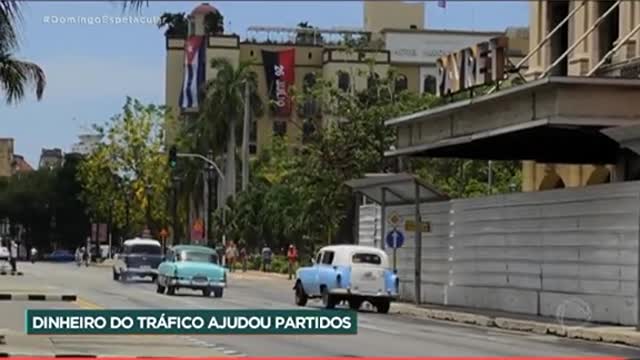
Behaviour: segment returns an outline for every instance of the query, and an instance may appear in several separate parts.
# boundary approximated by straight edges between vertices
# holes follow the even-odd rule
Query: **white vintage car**
[[[397,298],[399,287],[399,280],[397,276],[390,268],[387,253],[375,247],[349,245],[336,245],[322,248],[317,254],[312,266],[300,268],[297,272],[296,281],[294,288],[296,305],[305,306],[309,298],[321,298],[324,306],[328,308],[333,308],[342,301],[348,301],[350,308],[357,310],[364,301],[368,301],[381,313],[387,313],[390,307],[390,303]]]

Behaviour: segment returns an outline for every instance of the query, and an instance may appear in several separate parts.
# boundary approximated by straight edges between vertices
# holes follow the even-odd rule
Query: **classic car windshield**
[[[215,253],[209,253],[194,251],[183,251],[179,254],[178,261],[199,262],[205,262],[217,264],[219,259]]]
[[[139,254],[156,255],[160,255],[161,253],[161,247],[153,245],[132,245],[130,250],[129,252],[133,254]]]
[[[355,264],[369,264],[380,265],[381,263],[381,259],[379,255],[368,253],[355,253],[352,258],[352,262]]]

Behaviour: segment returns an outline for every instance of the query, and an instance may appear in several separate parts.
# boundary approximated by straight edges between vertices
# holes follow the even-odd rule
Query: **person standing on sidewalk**
[[[17,268],[18,248],[18,244],[14,241],[16,240],[11,240],[10,245],[10,262],[12,274],[17,272]]]
[[[263,272],[266,272],[270,270],[271,259],[272,255],[272,251],[270,247],[265,243],[263,248],[262,251],[262,262]]]
[[[294,275],[298,256],[298,253],[296,247],[292,244],[290,244],[287,252],[288,264],[288,277],[290,281]]]
[[[247,253],[245,244],[242,241],[240,245],[241,247],[239,253],[239,259],[241,263],[242,268],[242,272],[246,272],[247,270]]]

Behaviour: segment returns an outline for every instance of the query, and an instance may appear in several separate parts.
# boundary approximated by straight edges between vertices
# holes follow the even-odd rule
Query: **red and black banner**
[[[289,94],[289,88],[294,84],[295,76],[295,49],[286,49],[288,50],[272,51],[262,50],[262,57],[266,76],[268,91],[270,99],[275,105],[273,109],[276,115],[287,116],[291,114],[291,100]]]

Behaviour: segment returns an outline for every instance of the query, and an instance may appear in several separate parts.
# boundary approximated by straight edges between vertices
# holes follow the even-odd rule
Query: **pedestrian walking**
[[[235,262],[238,255],[237,250],[235,243],[232,240],[226,250],[226,254],[227,262],[229,268],[231,272],[234,272],[235,266]]]
[[[18,248],[18,244],[14,241],[16,240],[11,240],[10,245],[10,263],[12,271],[12,273],[16,273],[17,272],[17,268]]]
[[[271,261],[272,255],[272,251],[270,247],[265,243],[263,248],[262,251],[262,262],[263,272],[271,271],[270,270]]]
[[[290,281],[294,275],[297,262],[298,258],[298,252],[296,247],[292,244],[290,244],[287,252],[288,266],[288,277]]]
[[[244,243],[241,243],[241,247],[239,253],[239,257],[241,264],[242,268],[242,272],[246,272],[247,270],[247,263],[248,259],[247,258],[247,254],[246,247]]]
[[[32,264],[33,262],[34,264],[37,257],[37,253],[38,253],[36,248],[34,247],[32,247],[30,251],[30,256]]]

